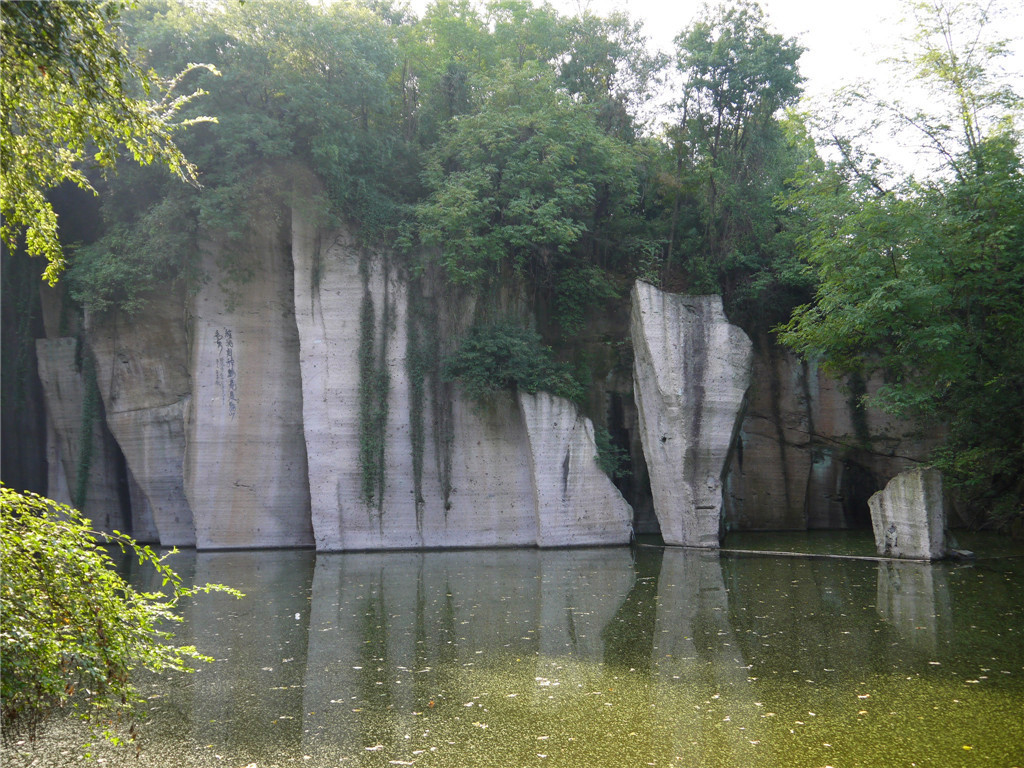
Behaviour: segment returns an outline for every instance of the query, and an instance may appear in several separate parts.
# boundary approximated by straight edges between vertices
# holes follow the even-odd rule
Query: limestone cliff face
[[[99,530],[126,529],[118,485],[117,448],[104,424],[101,404],[96,402],[93,418],[89,420],[89,433],[84,435],[83,401],[87,396],[88,383],[82,371],[81,356],[76,338],[64,338],[36,340],[36,352],[39,377],[42,383],[48,427],[49,497],[59,502],[70,504],[77,486],[82,452],[88,449],[91,453],[86,497],[80,508]]]
[[[190,384],[184,316],[184,295],[179,289],[153,295],[147,304],[144,316],[131,318],[115,313],[101,317],[89,316],[87,320],[88,337],[96,364],[98,383],[110,430],[121,448],[132,480],[132,533],[135,538],[173,546],[190,546],[196,543],[192,512],[185,495],[183,471],[185,452],[184,413],[190,398]]]
[[[315,546],[322,551],[484,546],[562,546],[626,543],[634,513],[596,465],[593,427],[572,403],[547,395],[506,394],[473,405],[454,384],[438,381],[438,363],[482,309],[467,299],[446,299],[427,276],[412,278],[393,255],[363,247],[348,230],[324,231],[291,212],[252,223],[241,261],[250,275],[240,282],[229,278],[216,246],[208,243],[201,267],[210,278],[192,298],[171,289],[154,297],[137,317],[89,317],[86,329],[110,437],[96,436],[89,510],[103,510],[103,525],[124,529],[127,507],[136,537],[204,548]],[[924,443],[875,411],[854,408],[850,391],[767,343],[758,344],[746,415],[734,438],[751,368],[751,344],[742,331],[726,323],[718,297],[672,297],[640,282],[633,291],[631,330],[635,368],[631,382],[624,315],[594,325],[576,349],[603,354],[586,412],[604,413],[619,445],[630,445],[635,468],[627,494],[644,510],[655,507],[666,542],[717,547],[724,513],[726,525],[738,529],[841,527],[867,523],[867,497],[924,453]],[[54,338],[39,342],[39,366],[47,401],[51,492],[67,500],[76,485],[83,391],[74,340]],[[498,301],[513,314],[529,314],[513,286]],[[60,333],[55,302],[44,315],[48,333]]]
[[[633,288],[631,334],[633,338],[635,391],[645,455],[650,475],[655,509],[666,544],[700,547],[718,547],[722,532],[723,478],[751,375],[752,344],[743,331],[727,322],[719,296],[687,296],[667,294],[639,280]]]
[[[185,416],[184,488],[194,516],[197,547],[206,548],[309,546],[313,543],[305,446],[302,428],[302,387],[298,356],[299,347],[292,301],[292,273],[288,244],[279,222],[272,216],[253,223],[245,263],[253,271],[250,278],[225,290],[215,246],[206,247],[201,267],[210,277],[191,302],[191,347],[189,360],[192,394]]]
[[[856,402],[860,392],[873,393],[879,384],[871,380],[861,387],[826,376],[814,363],[802,363],[791,353],[776,347],[768,337],[762,337],[755,351],[753,376],[746,412],[728,473],[725,502],[727,526],[740,530],[819,529],[850,528],[869,524],[867,498],[896,474],[921,462],[938,436],[917,435],[910,425],[873,408],[865,408]]]
[[[470,405],[454,387],[440,385],[435,374],[409,365],[425,340],[410,339],[410,332],[425,334],[413,304],[427,300],[390,264],[386,255],[361,248],[347,231],[320,232],[296,215],[292,223],[296,320],[298,326],[303,392],[303,421],[309,465],[312,517],[317,549],[327,551],[395,548],[625,543],[628,539],[628,506],[596,465],[592,430],[583,426],[572,404],[557,398],[525,402],[502,394],[483,406]],[[574,451],[567,480],[555,479],[536,460],[546,460],[551,450],[561,451],[558,461]],[[549,446],[539,420],[543,409],[565,428]],[[379,434],[366,434],[365,419],[379,419]],[[598,492],[583,492],[583,487],[597,483]],[[614,531],[605,527],[614,518]]]

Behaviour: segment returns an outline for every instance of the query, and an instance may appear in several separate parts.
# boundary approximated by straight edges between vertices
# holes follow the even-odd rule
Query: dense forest
[[[300,0],[213,3],[145,0],[119,14],[117,26],[144,69],[140,85],[164,84],[168,136],[195,167],[184,183],[163,168],[120,162],[116,174],[89,176],[101,195],[98,222],[62,222],[67,295],[87,312],[140,311],[151,292],[178,280],[193,286],[206,279],[198,265],[202,243],[214,240],[231,280],[246,281],[246,223],[302,201],[309,217],[324,226],[346,224],[368,245],[388,247],[409,275],[437,275],[455,291],[487,299],[515,281],[529,294],[536,327],[499,315],[473,329],[445,369],[471,391],[508,383],[577,397],[588,386],[586,366],[572,356],[572,340],[594,314],[623,301],[637,278],[677,292],[723,294],[727,315],[754,336],[781,342],[854,382],[883,377],[872,404],[948,431],[934,458],[979,521],[1005,527],[1024,516],[1024,188],[1019,141],[1020,97],[996,75],[1006,44],[988,38],[999,25],[979,7],[926,2],[908,5],[918,26],[900,65],[930,96],[930,113],[866,91],[850,91],[835,117],[801,113],[800,42],[775,33],[758,5],[744,0],[710,8],[677,36],[670,54],[651,52],[638,23],[623,14],[569,16],[524,0],[437,0],[419,18],[390,0],[316,5]],[[937,160],[923,179],[899,173],[842,114],[869,114],[902,130]],[[19,115],[5,87],[5,156]]]

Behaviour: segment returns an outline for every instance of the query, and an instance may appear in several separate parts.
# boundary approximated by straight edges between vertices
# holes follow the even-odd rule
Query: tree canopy
[[[1020,304],[1024,289],[1024,177],[1014,116],[1019,100],[1006,86],[992,86],[993,63],[1007,48],[999,41],[985,44],[991,21],[980,6],[918,3],[918,48],[906,60],[934,95],[938,112],[908,111],[892,100],[878,100],[883,116],[918,131],[924,147],[937,153],[943,172],[921,182],[911,177],[892,183],[872,156],[849,137],[839,136],[839,160],[804,176],[789,202],[814,224],[800,249],[819,280],[814,302],[799,307],[783,329],[782,340],[802,354],[822,358],[835,373],[880,374],[884,382],[873,402],[892,412],[948,428],[948,438],[934,457],[976,516],[989,509],[1002,522],[1024,513],[1024,315]],[[967,14],[972,32],[965,36],[960,15]]]

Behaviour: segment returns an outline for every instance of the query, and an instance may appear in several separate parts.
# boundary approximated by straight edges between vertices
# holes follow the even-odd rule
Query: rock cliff
[[[897,473],[920,464],[938,436],[919,434],[911,425],[861,403],[861,395],[874,393],[880,382],[838,381],[825,375],[814,363],[801,362],[793,354],[777,347],[767,335],[760,337],[755,349],[752,383],[736,449],[727,475],[725,503],[727,527],[737,530],[831,529],[869,526],[867,499]]]
[[[409,364],[419,348],[409,332],[422,334],[423,290],[390,265],[388,255],[361,247],[349,231],[322,232],[296,214],[292,224],[295,298],[303,392],[303,422],[309,465],[312,517],[317,549],[326,551],[394,548],[625,543],[629,538],[630,508],[596,465],[592,426],[566,401],[549,396],[513,398],[504,394],[483,405],[470,404],[455,388],[439,386],[435,373]],[[541,464],[559,451],[557,477]],[[378,418],[379,430],[368,435],[365,423]]]
[[[287,229],[276,216],[268,216],[254,223],[243,247],[251,276],[224,288],[223,260],[229,256],[213,243],[204,248],[202,268],[210,277],[191,302],[190,356],[191,400],[185,414],[184,488],[195,519],[196,543],[199,548],[296,547],[313,545],[308,477],[302,414],[302,385],[298,355],[298,339],[292,297],[292,269]]]
[[[351,229],[328,230],[289,210],[259,218],[231,253],[222,242],[205,241],[200,269],[207,277],[192,295],[170,286],[136,316],[89,316],[85,330],[105,422],[97,427],[89,500],[108,527],[128,528],[139,538],[206,549],[315,546],[321,551],[486,546],[571,546],[628,542],[634,511],[597,465],[593,423],[573,403],[545,394],[503,393],[482,404],[468,401],[457,385],[439,380],[440,361],[473,320],[495,311],[444,291],[429,273],[412,276],[402,259],[362,245]],[[576,344],[597,379],[586,403],[633,458],[633,478],[618,483],[645,516],[653,505],[668,543],[717,547],[724,513],[727,526],[738,529],[840,527],[867,523],[867,496],[923,452],[902,426],[856,406],[854,393],[763,341],[753,355],[754,379],[745,416],[737,429],[751,367],[751,344],[743,332],[727,323],[718,297],[671,296],[640,282],[634,289],[629,331],[624,306],[597,321]],[[51,492],[67,500],[75,491],[85,386],[75,340],[60,338],[60,305],[51,299],[42,309],[49,340],[40,340],[38,365],[47,402]],[[506,285],[496,311],[530,317],[522,298]]]
[[[179,289],[152,296],[143,317],[128,317],[116,312],[101,317],[88,316],[86,326],[96,367],[99,390],[105,408],[107,424],[122,451],[135,488],[132,497],[132,535],[144,541],[157,541],[168,546],[190,546],[196,543],[192,512],[185,495],[183,472],[185,452],[184,413],[190,398],[190,380],[187,361],[187,341],[184,322],[184,295]]]
[[[541,391],[535,395],[520,393],[518,399],[529,443],[529,459],[538,525],[537,543],[541,546],[571,546],[624,543],[629,540],[632,510],[596,461],[597,450],[592,423],[570,402]]]
[[[719,296],[687,296],[667,294],[648,284],[638,281],[633,288],[631,332],[634,350],[635,394],[645,455],[650,476],[654,505],[666,543],[698,547],[718,547],[722,533],[723,478],[738,427],[742,406],[751,375],[752,344],[743,331],[727,322]]]
[[[96,384],[90,379],[89,369],[77,339],[66,337],[36,340],[36,353],[39,377],[42,383],[48,427],[49,496],[58,502],[70,504],[74,501],[99,530],[126,529],[124,516],[125,507],[118,488],[117,449],[104,423],[102,406],[96,393],[88,391]],[[81,471],[88,471],[88,481],[83,483],[78,476]],[[79,490],[85,490],[84,498],[74,498]]]

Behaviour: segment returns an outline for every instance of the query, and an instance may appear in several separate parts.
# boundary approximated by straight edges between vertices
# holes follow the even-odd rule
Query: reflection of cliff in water
[[[656,722],[668,724],[671,731],[654,737],[664,742],[668,752],[689,760],[691,765],[706,764],[712,757],[724,764],[754,765],[762,753],[757,750],[762,712],[755,703],[757,695],[731,622],[728,591],[725,586],[719,555],[678,549],[665,549],[658,586],[658,605],[653,656],[657,691],[653,702]]]
[[[951,638],[951,609],[947,579],[948,571],[944,566],[934,567],[930,564],[890,560],[877,562],[877,588],[876,607],[880,616],[918,651],[933,653],[938,650],[941,640]]]
[[[309,598],[315,556],[312,551],[238,552],[185,554],[195,558],[195,583],[227,583],[247,593],[242,601],[223,594],[202,595],[186,610],[186,627],[191,631],[189,641],[216,660],[211,664],[202,664],[189,682],[189,688],[203,693],[191,697],[191,736],[199,745],[216,744],[222,749],[268,758],[296,748],[301,739],[302,689],[306,675]]]
[[[322,753],[324,749],[350,750],[352,743],[370,745],[399,743],[421,724],[420,714],[438,708],[449,710],[466,705],[467,692],[494,675],[502,672],[483,668],[508,666],[509,674],[523,674],[521,664],[534,665],[526,677],[539,680],[550,674],[542,662],[552,659],[597,662],[605,655],[602,631],[625,598],[634,580],[627,549],[601,549],[568,551],[500,550],[465,552],[387,553],[318,555],[313,589],[307,672],[303,705],[304,750]]]

